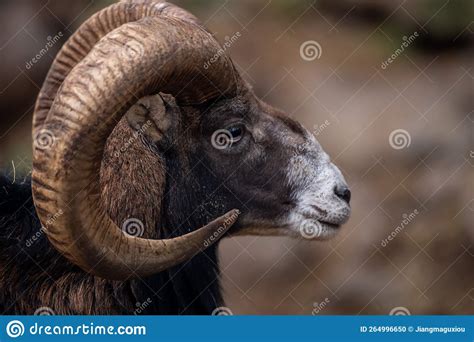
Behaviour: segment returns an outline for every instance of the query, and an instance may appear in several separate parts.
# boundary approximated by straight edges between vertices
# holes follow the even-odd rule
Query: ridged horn
[[[230,59],[224,55],[215,60],[210,68],[203,67],[221,48],[210,33],[195,23],[172,16],[144,16],[144,18],[126,23],[106,34],[86,54],[86,47],[81,54],[82,58],[67,66],[70,70],[57,91],[50,109],[42,119],[37,115],[37,125],[53,139],[54,145],[50,148],[35,144],[33,154],[33,195],[37,212],[51,242],[63,255],[86,271],[108,279],[125,279],[132,276],[145,276],[156,273],[186,260],[210,245],[236,221],[239,212],[234,210],[205,226],[185,235],[171,239],[153,240],[134,237],[123,233],[107,214],[101,199],[99,174],[106,141],[117,123],[136,100],[147,95],[161,92],[173,94],[179,102],[188,104],[199,103],[218,97],[232,97],[237,94],[241,82]],[[143,5],[139,13],[151,13],[158,3],[146,0],[130,7],[121,7],[122,3],[113,5],[114,10],[107,9],[95,16],[97,26],[102,28],[103,32],[108,31],[107,23],[114,20],[103,21],[109,15],[119,18],[122,23],[133,17],[129,10]],[[93,43],[85,38],[74,38],[88,46]]]
[[[124,1],[114,4],[98,12],[83,23],[72,35],[61,48],[54,60],[44,81],[36,101],[33,117],[33,138],[37,138],[38,131],[46,119],[57,92],[61,84],[69,73],[91,50],[95,44],[107,34],[113,30],[127,23],[137,21],[146,17],[174,17],[202,26],[199,20],[190,13],[181,8],[169,3],[158,0],[124,0]]]

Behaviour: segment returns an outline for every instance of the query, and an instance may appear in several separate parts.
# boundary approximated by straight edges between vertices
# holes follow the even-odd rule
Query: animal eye
[[[243,138],[245,131],[245,126],[241,123],[236,123],[228,126],[224,129],[218,129],[212,134],[211,141],[213,147],[219,150],[223,150],[229,148],[238,142]]]
[[[227,129],[232,139],[232,143],[235,143],[241,140],[243,136],[245,127],[241,124],[237,124],[229,127]]]

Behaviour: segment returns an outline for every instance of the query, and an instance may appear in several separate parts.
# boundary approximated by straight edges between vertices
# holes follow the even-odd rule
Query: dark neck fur
[[[210,314],[212,310],[221,304],[221,297],[219,288],[216,247],[211,247],[189,261],[166,271],[144,279],[137,279],[121,282],[109,281],[92,276],[75,267],[55,250],[41,231],[32,200],[29,179],[21,184],[11,184],[11,180],[0,176],[0,314],[33,314],[35,310],[41,307],[49,307],[57,314]],[[172,228],[178,218],[166,217],[163,223]],[[190,224],[203,224],[207,222],[186,222]]]

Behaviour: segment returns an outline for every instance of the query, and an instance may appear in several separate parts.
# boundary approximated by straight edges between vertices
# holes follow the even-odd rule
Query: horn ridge
[[[75,264],[88,272],[108,279],[125,279],[131,276],[146,276],[160,271],[187,260],[211,244],[216,233],[220,236],[237,220],[239,212],[234,210],[203,227],[176,238],[161,240],[146,239],[125,234],[109,217],[102,202],[99,175],[106,141],[117,123],[137,98],[161,91],[172,94],[182,103],[201,103],[220,96],[236,96],[240,83],[231,60],[223,54],[208,70],[202,66],[221,48],[210,33],[194,23],[175,17],[148,17],[122,25],[106,35],[72,68],[58,88],[50,110],[39,127],[48,131],[55,139],[54,147],[48,149],[34,148],[33,163],[42,167],[33,169],[33,196],[40,220],[44,224],[59,211],[61,212],[49,226],[47,235],[54,247]]]

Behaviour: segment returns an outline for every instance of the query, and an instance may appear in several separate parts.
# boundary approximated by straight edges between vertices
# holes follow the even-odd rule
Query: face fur
[[[339,169],[335,166],[311,133],[298,123],[257,99],[250,92],[239,97],[210,104],[167,111],[174,112],[173,118],[168,118],[164,137],[157,147],[166,160],[167,172],[166,207],[164,212],[181,212],[186,216],[186,224],[204,224],[232,209],[239,209],[242,213],[238,221],[231,229],[230,233],[236,235],[284,235],[317,240],[323,240],[334,236],[341,225],[348,220],[350,213],[350,192]],[[183,217],[171,217],[168,223],[172,225],[183,224]],[[176,105],[168,103],[169,108]]]

